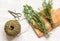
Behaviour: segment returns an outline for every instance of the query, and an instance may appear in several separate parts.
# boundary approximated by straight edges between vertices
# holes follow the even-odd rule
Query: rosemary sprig
[[[47,38],[49,36],[48,31],[43,20],[36,14],[37,15],[32,15],[34,16],[33,19],[38,25],[41,32],[42,31],[45,35]]]
[[[52,5],[52,3],[53,5],[52,0],[49,0],[47,4],[46,0],[44,0],[43,4],[42,4],[44,11],[44,15],[51,25],[51,27],[55,27],[52,25],[54,25],[51,14]]]
[[[23,10],[24,14],[24,15],[29,22],[31,22],[31,18],[33,17],[30,17],[34,15],[32,15],[33,11],[31,6],[26,5],[25,7],[24,5],[24,12]]]
[[[47,28],[45,27],[45,23],[44,22],[38,14],[38,12],[34,11],[32,7],[27,5],[24,6],[24,12],[23,10],[24,14],[24,15],[29,22],[31,22],[31,20],[34,20],[39,27],[39,30],[43,32],[46,36],[49,36]],[[33,24],[32,23],[32,25],[33,25]]]

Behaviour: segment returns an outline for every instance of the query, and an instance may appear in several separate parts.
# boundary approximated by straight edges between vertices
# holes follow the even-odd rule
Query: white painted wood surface
[[[32,27],[27,22],[26,20],[23,20],[23,21],[19,21],[21,23],[21,27],[22,29],[21,29],[21,33],[27,30],[27,32],[24,33],[24,34],[22,34],[14,38],[11,39],[11,38],[9,38],[9,37],[7,38],[7,37],[4,31],[4,26],[5,24],[8,20],[13,19],[13,16],[8,13],[8,10],[10,10],[20,13],[23,15],[22,11],[23,11],[23,5],[27,4],[32,6],[34,10],[40,11],[38,10],[39,7],[41,9],[42,8],[42,5],[41,4],[42,4],[42,0],[0,0],[0,41],[60,41],[60,26],[55,29],[53,31],[50,32],[50,37],[47,39],[44,36],[40,38],[39,39],[33,30]],[[53,0],[53,6],[55,9],[60,8],[60,0]],[[21,17],[20,20],[22,19],[24,16]],[[28,30],[27,29],[28,29]]]

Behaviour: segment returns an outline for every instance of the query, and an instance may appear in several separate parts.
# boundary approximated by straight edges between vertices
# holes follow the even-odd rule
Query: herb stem
[[[32,18],[39,27],[39,30],[45,34],[47,37],[48,35],[48,31],[43,20],[42,21],[41,16],[38,15],[39,13],[33,10],[34,9],[30,6],[26,5],[24,7],[24,12],[23,10],[24,14],[24,15],[29,22],[31,22],[31,20]],[[33,25],[33,24],[32,23],[32,25]]]
[[[52,29],[54,26],[54,25],[51,14],[52,4],[52,0],[49,0],[47,4],[46,0],[44,0],[43,4],[42,4],[44,11],[44,15],[51,25]]]

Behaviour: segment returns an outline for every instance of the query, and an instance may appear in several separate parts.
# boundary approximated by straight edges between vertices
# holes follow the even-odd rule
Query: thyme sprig
[[[23,10],[24,14],[24,15],[29,22],[31,22],[31,20],[34,20],[37,25],[39,26],[39,30],[43,32],[45,35],[45,36],[49,36],[48,31],[43,20],[42,20],[37,11],[34,11],[32,7],[27,5],[24,6],[24,12]],[[33,25],[33,24],[32,23],[32,25]]]
[[[53,5],[52,0],[48,0],[48,4],[46,1],[47,0],[44,0],[43,4],[42,4],[44,11],[44,15],[51,25],[51,27],[55,27],[52,25],[54,25],[51,14],[52,5],[52,3]]]

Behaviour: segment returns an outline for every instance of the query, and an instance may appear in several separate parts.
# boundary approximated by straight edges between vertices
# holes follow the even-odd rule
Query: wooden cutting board
[[[53,10],[51,14],[52,14],[52,19],[55,25],[54,27],[56,28],[59,24],[60,26],[60,8],[56,10]],[[36,27],[38,26],[32,26],[33,30],[34,30],[38,37],[40,37],[44,35],[39,29],[35,28]],[[49,31],[53,30],[49,22],[47,22],[47,20],[43,17],[42,18],[45,22],[47,29],[48,27],[48,31]]]

